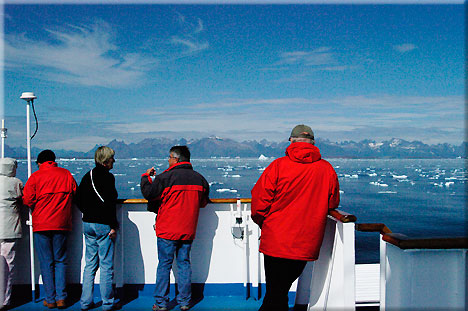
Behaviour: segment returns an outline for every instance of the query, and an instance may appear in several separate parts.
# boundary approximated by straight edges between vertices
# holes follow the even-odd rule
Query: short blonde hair
[[[101,146],[99,147],[98,147],[95,153],[95,161],[96,165],[103,165],[111,159],[115,155],[115,151],[111,148],[106,146]]]

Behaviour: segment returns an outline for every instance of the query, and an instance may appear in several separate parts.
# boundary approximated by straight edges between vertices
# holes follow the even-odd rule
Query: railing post
[[[385,244],[382,254],[381,280],[383,296],[381,302],[381,309],[416,309],[421,310],[425,309],[444,310],[466,310],[467,306],[467,287],[466,272],[468,268],[466,257],[468,242],[468,238],[435,238],[411,239],[401,234],[389,233],[383,235],[382,239]]]
[[[249,242],[250,246],[251,266],[250,270],[251,272],[252,288],[252,292],[251,294],[255,300],[259,300],[261,297],[260,293],[261,265],[259,248],[259,244],[260,230],[258,226],[250,220],[250,226],[252,234],[251,234]]]
[[[354,247],[355,227],[354,222],[342,222],[333,217],[329,216],[326,227],[322,246],[318,260],[314,262],[313,271],[310,283],[309,291],[308,310],[355,310],[355,245]],[[304,303],[304,293],[307,292],[306,281],[307,276],[302,275],[298,283],[298,287],[296,297],[296,304],[300,305]],[[308,269],[305,269],[306,273],[310,273]]]
[[[387,251],[386,243],[383,239],[383,235],[380,235],[380,302],[379,307],[380,311],[384,311],[385,309],[385,304],[386,294],[385,296],[386,288],[386,278],[388,266],[387,254],[386,249]]]
[[[120,216],[118,220],[120,225],[117,235],[116,243],[115,247],[117,256],[117,258],[115,258],[115,262],[119,262],[121,264],[115,268],[117,268],[116,275],[118,276],[116,280],[116,288],[123,288],[124,284],[125,272],[125,220],[124,216],[126,211],[123,204],[120,204],[119,207],[120,207],[118,215]]]

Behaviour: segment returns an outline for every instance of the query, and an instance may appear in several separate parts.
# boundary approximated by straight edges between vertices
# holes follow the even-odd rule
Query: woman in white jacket
[[[12,280],[15,264],[15,248],[17,240],[22,237],[20,212],[23,184],[16,176],[17,163],[15,159],[9,158],[0,158],[0,310],[7,309],[10,303],[12,284]]]

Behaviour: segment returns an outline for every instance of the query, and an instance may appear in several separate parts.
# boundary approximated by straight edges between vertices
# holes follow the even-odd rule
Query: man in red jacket
[[[264,171],[251,192],[252,196],[251,211],[253,221],[257,223],[261,229],[260,252],[264,253],[264,263],[266,279],[266,293],[260,311],[288,311],[288,293],[292,284],[301,274],[307,262],[317,260],[322,243],[328,211],[337,208],[339,203],[339,185],[336,173],[330,163],[322,159],[319,149],[314,144],[314,134],[310,127],[305,125],[298,125],[292,131],[289,139],[291,143],[286,150],[286,156],[275,160]]]
[[[176,298],[181,310],[186,310],[190,309],[191,291],[191,273],[190,254],[192,243],[195,237],[200,207],[205,207],[209,201],[209,184],[201,174],[193,170],[190,160],[190,152],[187,146],[174,146],[170,149],[168,161],[170,167],[156,177],[154,167],[148,169],[141,179],[141,192],[152,207],[158,209],[155,228],[157,237],[158,263],[154,296],[155,300],[153,311],[159,310],[163,311],[168,310],[169,294],[170,272],[175,255],[178,267],[178,276],[177,285],[178,293]]]
[[[55,161],[55,154],[50,150],[43,150],[38,154],[37,161],[39,169],[30,176],[24,188],[23,201],[32,211],[32,222],[37,255],[39,260],[45,292],[44,306],[51,308],[66,308],[65,300],[67,296],[65,289],[66,285],[66,250],[67,232],[71,231],[72,221],[72,201],[77,188],[74,178],[68,170],[58,167]]]

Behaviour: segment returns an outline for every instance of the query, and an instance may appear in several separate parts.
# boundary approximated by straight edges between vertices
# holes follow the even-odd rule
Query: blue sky
[[[115,138],[130,143],[149,137],[196,138],[214,135],[239,140],[285,140],[293,126],[302,123],[310,125],[318,137],[335,141],[371,139],[381,141],[395,137],[433,144],[447,142],[459,145],[464,139],[464,112],[465,25],[463,4],[453,5],[347,5],[343,4],[327,5],[167,5],[145,4],[83,5],[75,4],[57,5],[6,4],[4,8],[4,111],[8,132],[7,145],[25,145],[26,118],[25,103],[18,99],[22,92],[33,91],[39,97],[35,102],[40,129],[33,141],[33,147],[87,151],[97,144],[104,144]]]

